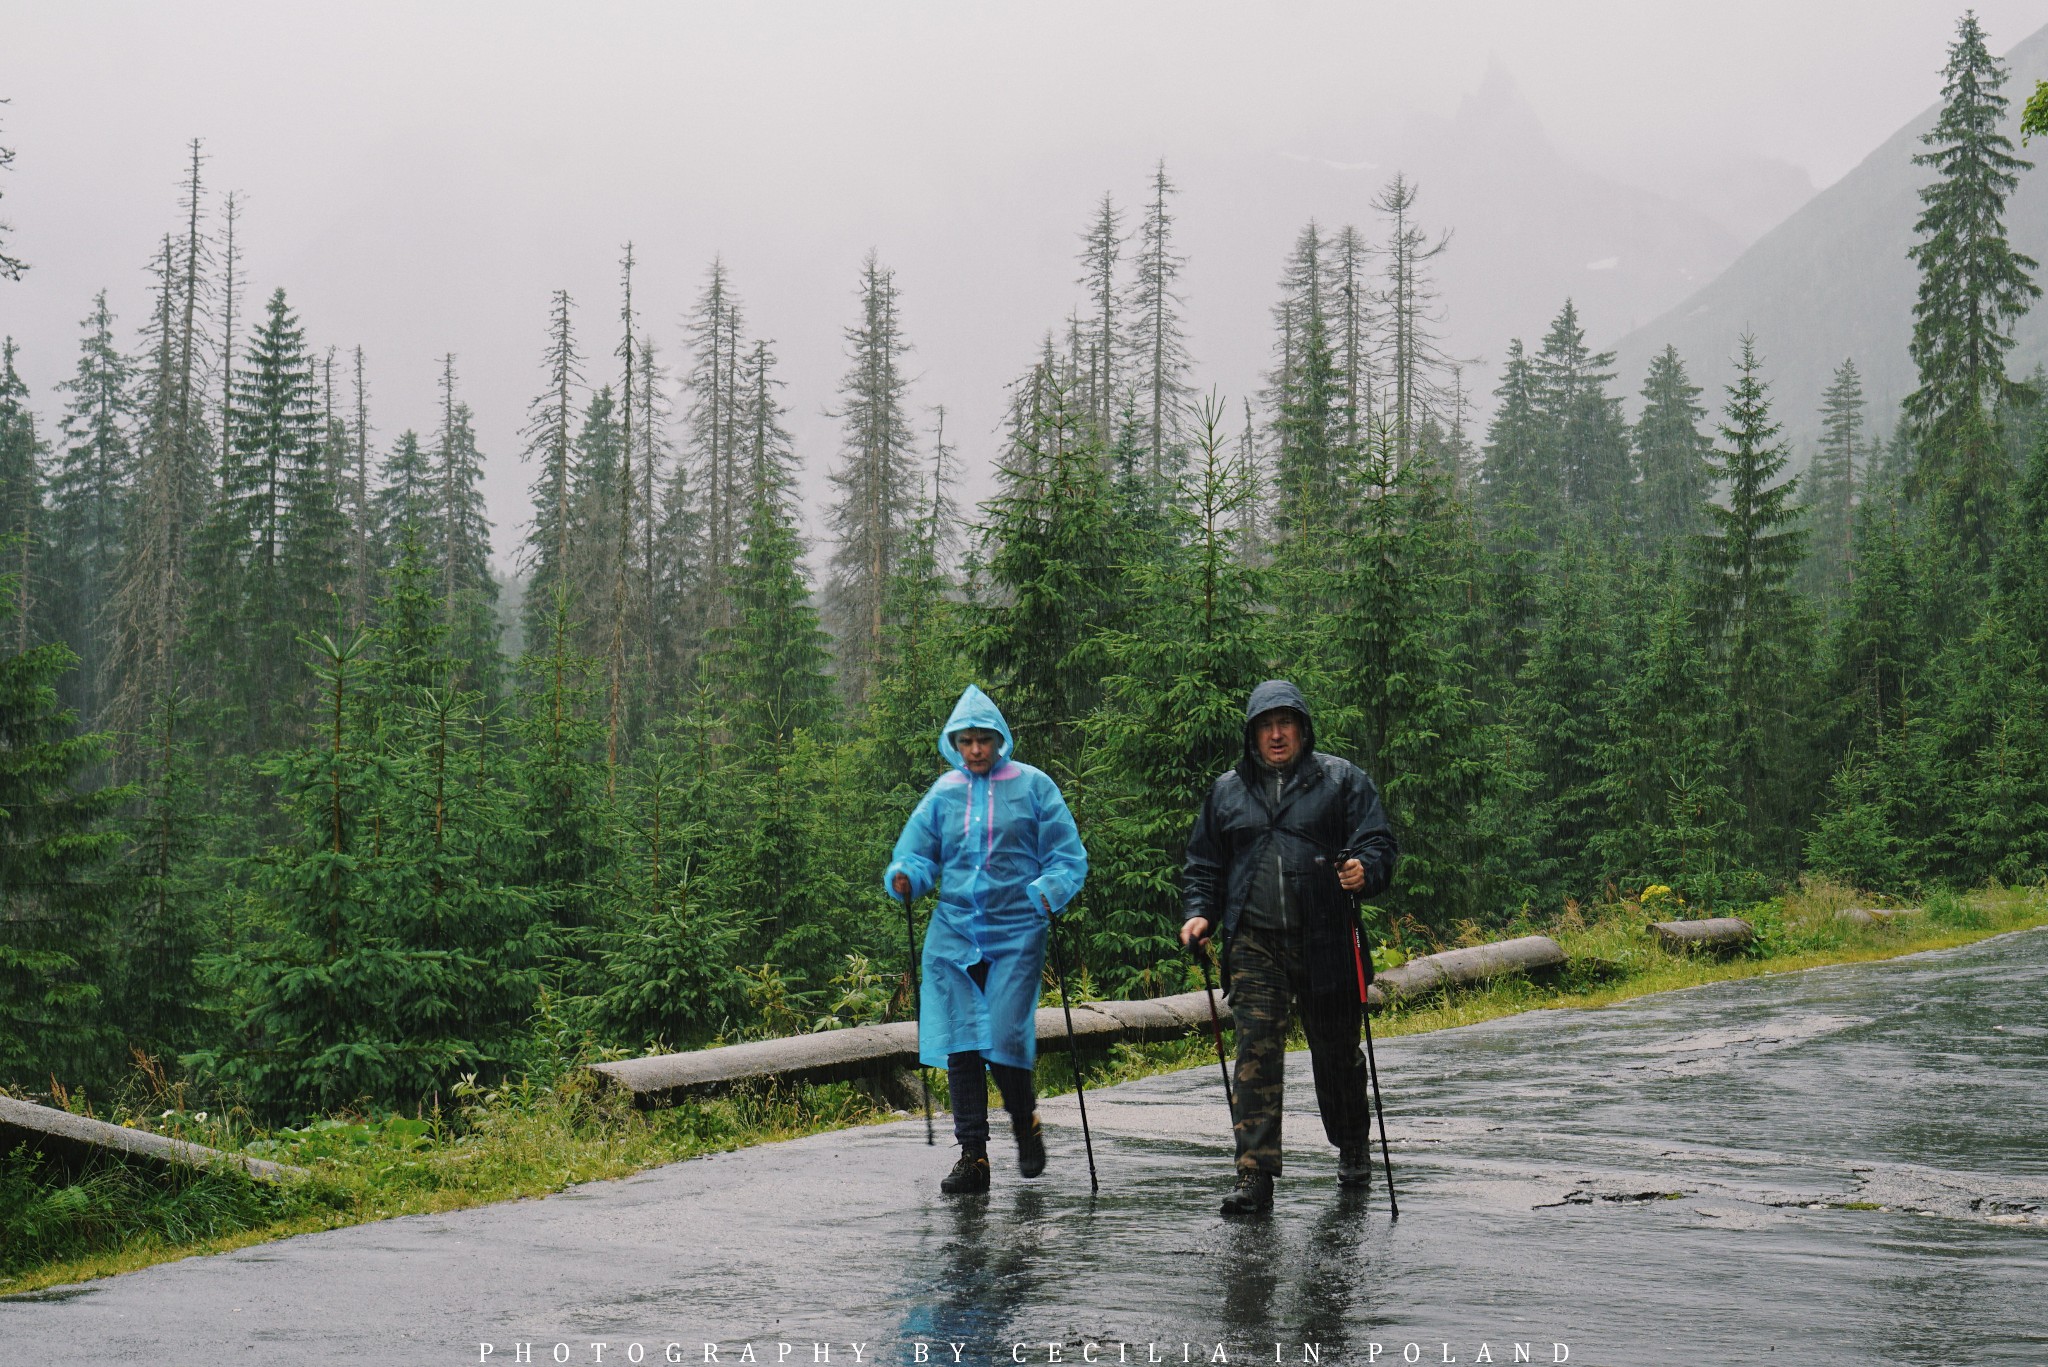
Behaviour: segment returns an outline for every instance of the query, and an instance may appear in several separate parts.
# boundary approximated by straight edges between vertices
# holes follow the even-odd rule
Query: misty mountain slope
[[[1199,353],[1228,376],[1254,373],[1268,362],[1273,283],[1297,231],[1313,215],[1330,231],[1350,221],[1377,243],[1385,231],[1370,202],[1397,169],[1421,187],[1417,221],[1429,230],[1452,229],[1451,247],[1433,266],[1440,293],[1444,351],[1473,361],[1464,384],[1483,411],[1509,338],[1538,339],[1568,296],[1592,328],[1611,335],[1662,313],[1737,260],[1749,236],[1727,224],[1752,218],[1756,207],[1745,202],[1725,218],[1607,168],[1578,161],[1553,141],[1506,69],[1495,65],[1452,114],[1373,119],[1304,136],[1291,145],[1245,144],[1192,153],[1172,166],[1187,195],[1182,211]],[[1773,181],[1764,198],[1776,206],[1800,191]],[[1765,179],[1788,168],[1760,161],[1747,168]],[[1073,251],[1069,232],[1049,247],[1063,259]]]
[[[1755,332],[1781,420],[1794,440],[1807,441],[1816,430],[1820,398],[1839,362],[1852,356],[1863,376],[1873,418],[1888,428],[1897,406],[1917,383],[1908,348],[1919,272],[1907,257],[1920,207],[1918,192],[1933,173],[1911,162],[1939,113],[1937,103],[1896,132],[1855,168],[1757,241],[1720,275],[1656,320],[1626,335],[1616,346],[1619,372],[1632,400],[1652,354],[1673,343],[1717,406],[1741,332]],[[2016,249],[2048,262],[2048,164],[2021,175],[2020,186],[2007,204],[2006,225]],[[2018,111],[2037,80],[2048,75],[2048,28],[2042,28],[2005,53],[2010,121],[2005,131],[2017,142]],[[2019,324],[2009,365],[2018,374],[2048,361],[2048,310],[2038,306]],[[2048,144],[2017,149],[2028,159],[2048,163]]]

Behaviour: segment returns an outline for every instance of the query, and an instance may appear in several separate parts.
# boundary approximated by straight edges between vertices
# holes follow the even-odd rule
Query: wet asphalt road
[[[1229,1177],[1222,1092],[1213,1066],[1090,1094],[1102,1193],[1091,1199],[1072,1098],[1045,1106],[1052,1164],[1044,1180],[1024,1185],[1001,1150],[989,1198],[942,1198],[935,1189],[952,1151],[924,1147],[921,1121],[832,1134],[687,1163],[538,1200],[316,1234],[0,1304],[0,1364],[476,1363],[551,1362],[683,1361],[845,1367],[955,1361],[1095,1363],[1508,1362],[1635,1363],[2048,1363],[2048,932],[2027,932],[1955,951],[1664,994],[1596,1012],[1548,1012],[1380,1045],[1403,1217],[1337,1192],[1302,1054],[1290,1057],[1287,1171],[1272,1218],[1238,1224],[1214,1214]]]

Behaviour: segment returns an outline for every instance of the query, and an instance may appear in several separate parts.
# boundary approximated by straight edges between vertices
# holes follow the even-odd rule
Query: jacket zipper
[[[1280,842],[1276,836],[1272,838],[1276,877],[1276,883],[1283,937],[1291,936],[1291,930],[1283,856]],[[1278,814],[1285,778],[1283,771],[1274,771],[1272,779],[1274,812]]]

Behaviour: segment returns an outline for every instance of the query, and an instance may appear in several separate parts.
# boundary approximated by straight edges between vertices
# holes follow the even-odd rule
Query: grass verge
[[[528,1081],[493,1090],[461,1087],[450,1111],[410,1116],[335,1116],[292,1129],[260,1130],[239,1117],[169,1107],[143,1124],[162,1133],[306,1167],[311,1178],[271,1188],[235,1175],[202,1174],[165,1184],[113,1166],[64,1182],[37,1175],[21,1158],[0,1156],[0,1294],[18,1294],[320,1229],[541,1195],[699,1155],[902,1116],[858,1083],[766,1090],[687,1102],[671,1110],[642,1113],[595,1089],[581,1068],[565,1067],[552,1083]],[[1955,945],[2048,923],[2048,888],[1934,895],[1919,915],[1868,928],[1840,921],[1834,913],[1859,902],[1847,888],[1811,884],[1742,912],[1760,932],[1750,951],[1729,959],[1665,951],[1643,932],[1645,922],[1660,915],[1630,901],[1513,930],[1553,934],[1565,948],[1570,966],[1546,982],[1510,978],[1414,1003],[1375,1019],[1381,1035],[1413,1034],[1466,1025],[1533,1009],[1596,1009],[1628,998],[1728,979],[1879,959]],[[1163,1044],[1117,1047],[1085,1065],[1091,1087],[1214,1062],[1213,1040],[1197,1036]],[[1065,1054],[1047,1054],[1038,1081],[1047,1095],[1072,1089],[1073,1073]],[[936,1076],[933,1104],[946,1106],[943,1074]]]

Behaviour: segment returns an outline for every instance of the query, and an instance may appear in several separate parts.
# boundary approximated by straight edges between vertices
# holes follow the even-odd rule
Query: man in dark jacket
[[[1224,976],[1237,1035],[1236,1108],[1237,1186],[1223,1202],[1224,1214],[1249,1214],[1271,1209],[1274,1177],[1280,1172],[1282,1080],[1291,1013],[1298,1004],[1311,1054],[1318,1103],[1327,1136],[1339,1151],[1339,1182],[1357,1186],[1369,1181],[1367,1074],[1359,1046],[1363,996],[1372,970],[1352,896],[1373,896],[1388,886],[1399,852],[1372,779],[1348,760],[1317,752],[1308,706],[1295,685],[1276,679],[1254,688],[1247,706],[1243,758],[1213,783],[1189,840],[1183,875],[1185,945],[1222,932]]]

